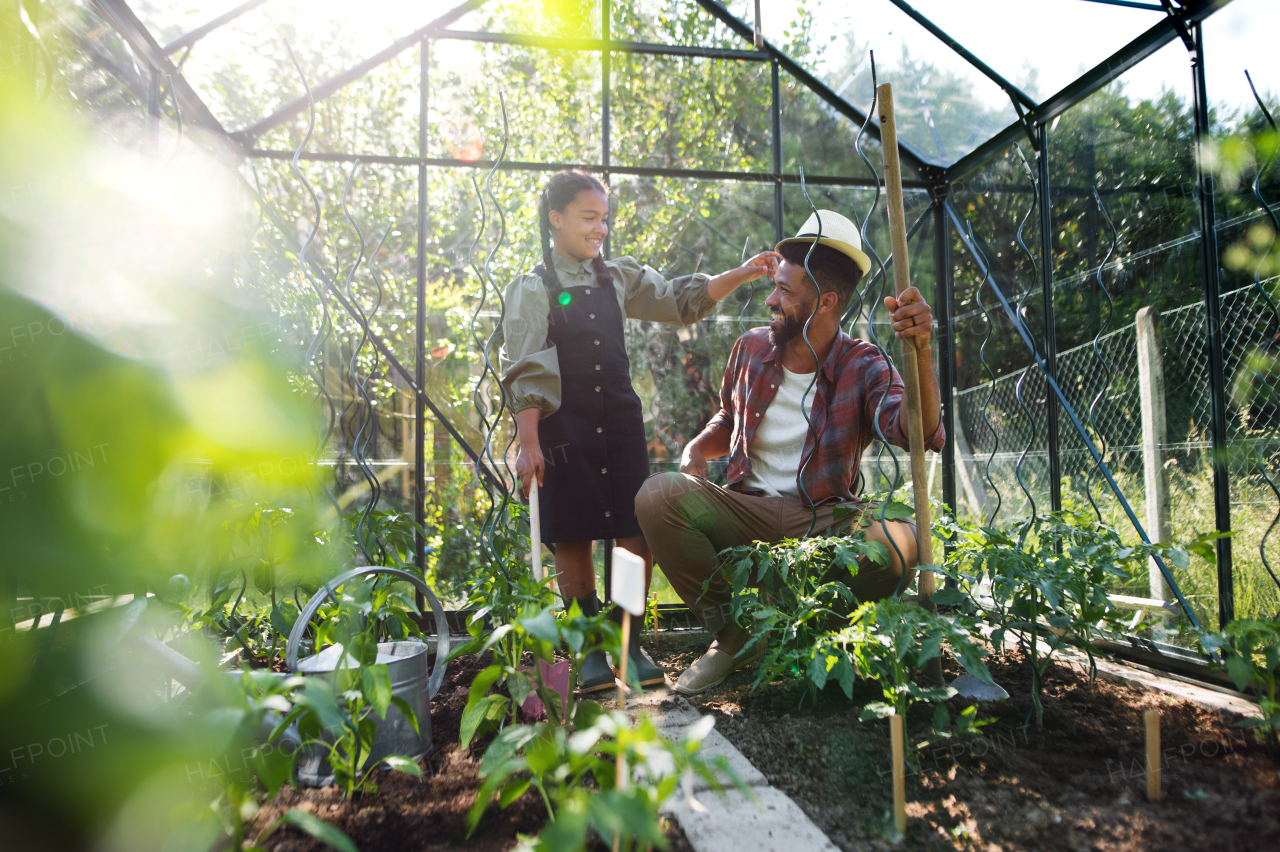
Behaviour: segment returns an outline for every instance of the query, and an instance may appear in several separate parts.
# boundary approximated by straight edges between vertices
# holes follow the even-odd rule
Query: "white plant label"
[[[614,603],[634,616],[643,616],[645,601],[645,565],[644,560],[624,548],[614,546],[612,564],[611,592]]]

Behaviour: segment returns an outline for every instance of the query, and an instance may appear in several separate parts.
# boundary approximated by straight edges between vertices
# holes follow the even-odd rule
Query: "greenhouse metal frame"
[[[468,0],[339,74],[309,87],[309,91],[239,131],[226,130],[168,57],[268,1],[249,0],[169,43],[161,46],[125,0],[94,0],[94,4],[149,69],[148,106],[153,135],[159,131],[161,84],[167,81],[184,116],[224,142],[228,152],[238,158],[292,159],[294,152],[256,148],[258,138],[408,49],[420,44],[418,157],[302,152],[300,159],[417,167],[417,212],[415,361],[403,365],[375,334],[374,344],[415,395],[415,519],[422,528],[426,476],[425,429],[428,412],[450,432],[485,479],[502,490],[502,482],[424,391],[427,261],[422,245],[427,226],[427,170],[493,167],[494,161],[428,157],[427,115],[431,91],[429,68],[432,42],[447,40],[512,44],[535,48],[599,53],[601,57],[601,163],[500,162],[501,170],[552,171],[575,167],[603,174],[763,183],[772,185],[776,236],[783,237],[783,186],[801,179],[783,171],[780,73],[785,71],[833,110],[878,138],[878,124],[764,38],[757,21],[754,27],[713,0],[697,0],[698,5],[743,40],[742,50],[613,40],[610,30],[611,0],[601,0],[599,39],[565,38],[451,30],[450,25],[484,5],[485,0]],[[952,316],[954,269],[951,255],[954,236],[989,280],[1006,315],[1047,382],[1047,452],[1051,509],[1062,509],[1059,408],[1090,450],[1138,535],[1150,540],[1057,381],[1048,126],[1060,115],[1176,39],[1184,43],[1191,61],[1194,131],[1197,144],[1210,134],[1201,23],[1226,3],[1221,0],[1139,2],[1135,0],[1078,0],[1159,12],[1156,23],[1124,47],[1039,104],[903,0],[883,0],[893,4],[1007,94],[1019,118],[948,167],[939,166],[902,141],[899,155],[919,176],[904,182],[904,188],[927,191],[931,202],[912,228],[913,234],[931,218],[936,288],[937,344],[943,423],[949,437],[954,435],[955,346]],[[764,173],[615,165],[610,159],[610,70],[612,55],[628,53],[766,63],[770,66],[773,170]],[[1022,321],[949,197],[952,184],[973,174],[1023,137],[1037,153],[1040,288],[1044,314],[1043,347],[1036,346],[1035,333]],[[1216,528],[1224,533],[1232,528],[1227,462],[1227,395],[1220,309],[1221,274],[1219,265],[1213,176],[1197,161],[1199,231],[1211,420],[1209,428]],[[1204,668],[1168,646],[1134,639],[1131,646],[1109,649],[1169,670]],[[1216,540],[1219,624],[1234,620],[1231,539]],[[956,444],[948,439],[942,455],[942,500],[955,507],[957,498]],[[807,175],[808,184],[872,188],[879,184],[868,177]],[[1162,571],[1193,625],[1197,620],[1166,567]],[[365,321],[336,288],[330,288],[354,319],[368,330]],[[416,555],[421,566],[423,551],[420,531]]]

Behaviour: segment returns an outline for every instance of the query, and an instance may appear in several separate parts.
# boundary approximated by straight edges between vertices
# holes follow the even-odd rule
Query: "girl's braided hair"
[[[547,287],[558,289],[561,285],[553,264],[551,235],[552,229],[549,214],[552,210],[563,211],[584,191],[596,191],[608,196],[608,187],[595,177],[578,170],[565,170],[553,175],[540,195],[538,206],[539,223],[544,249],[543,263],[534,270],[542,279]],[[602,257],[598,254],[591,262],[599,286],[613,287],[613,278]]]

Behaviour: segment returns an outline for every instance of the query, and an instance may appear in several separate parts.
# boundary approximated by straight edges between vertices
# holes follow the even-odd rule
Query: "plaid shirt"
[[[811,413],[813,431],[807,434],[800,465],[814,453],[814,431],[817,436],[817,452],[805,471],[803,486],[814,504],[855,500],[855,490],[860,490],[860,456],[876,436],[872,420],[878,403],[893,381],[880,415],[880,428],[891,444],[908,450],[908,440],[898,421],[904,393],[901,377],[872,344],[851,338],[841,331],[823,365],[814,391]],[[724,374],[720,409],[707,426],[731,430],[728,488],[745,491],[742,482],[751,470],[749,448],[765,412],[783,381],[783,370],[766,328],[756,328],[741,336],[734,345]],[[939,452],[946,441],[942,423],[924,443],[927,448]]]

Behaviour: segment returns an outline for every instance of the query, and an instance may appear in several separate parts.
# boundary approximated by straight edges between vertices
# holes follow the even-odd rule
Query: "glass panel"
[[[450,26],[452,30],[511,33],[544,36],[576,38],[600,38],[601,32],[599,0],[543,0],[537,3],[524,0],[490,0],[479,8],[467,14]],[[449,6],[456,5],[455,0],[446,0]]]
[[[689,0],[616,0],[611,5],[612,14],[611,35],[614,40],[738,49],[751,49],[751,45],[706,11],[698,4]]]
[[[772,171],[772,128],[769,66],[764,63],[625,54],[614,56],[611,90],[612,163],[630,166],[765,172]]]
[[[785,72],[780,70],[780,107],[783,143],[782,164],[784,173],[797,175],[802,167],[807,175],[852,177],[871,181],[873,176],[858,154],[855,145],[861,126],[837,111],[810,89]],[[861,147],[873,164],[878,175],[883,179],[883,161],[879,143],[869,128]],[[908,162],[902,161],[903,179],[908,181],[917,179],[917,174]],[[866,88],[870,91],[869,79]]]
[[[433,52],[429,152],[432,157],[449,157],[466,160],[497,157],[502,143],[502,120],[497,94],[504,94],[510,130],[507,158],[512,161],[587,163],[601,163],[600,102],[601,63],[599,53],[541,49],[458,41],[432,41]]]
[[[1209,409],[1195,179],[1191,82],[1184,44],[1175,40],[1150,59],[1154,67],[1170,68],[1163,93],[1151,98],[1137,98],[1127,76],[1065,113],[1051,130],[1050,180],[1053,200],[1054,289],[1059,379],[1077,415],[1087,426],[1130,503],[1145,527],[1159,527],[1148,521],[1144,464],[1153,464],[1168,477],[1169,527],[1173,540],[1184,540],[1215,527],[1208,448]],[[1136,538],[1118,503],[1098,473],[1084,444],[1064,413],[1059,417],[1064,497],[1086,507],[1091,492],[1104,518],[1130,539]],[[1149,454],[1142,440],[1143,410],[1138,350],[1149,337],[1138,332],[1138,311],[1150,307],[1159,312],[1158,359],[1163,367],[1166,428],[1159,447]],[[1176,572],[1176,579],[1204,624],[1216,622],[1216,571],[1198,557],[1189,569]],[[1145,575],[1132,578],[1115,590],[1140,597],[1165,597],[1159,583]],[[1095,337],[1104,362],[1094,354]]]
[[[173,58],[195,90],[228,130],[239,130],[265,117],[305,91],[283,42],[287,39],[313,88],[388,46],[395,38],[425,23],[414,16],[389,14],[393,6],[374,2],[368,16],[357,15],[346,5],[317,4],[303,12],[270,2],[213,31],[194,45],[189,56],[180,51]],[[318,105],[318,121],[313,150],[375,153],[382,155],[417,155],[417,51],[412,46]],[[259,140],[260,147],[282,146],[295,137],[300,142],[306,127],[305,113],[298,121]],[[333,115],[364,116],[360,122],[333,122]]]
[[[900,141],[912,147],[923,159],[943,165],[956,161],[1017,118],[1005,93],[898,9],[884,2],[858,4],[855,11],[843,4],[822,4],[802,9],[784,0],[763,0],[762,21],[766,37],[849,102],[864,110],[870,106],[872,90],[868,49],[876,52],[879,81],[893,81]],[[736,2],[730,7],[745,15],[744,3]]]
[[[137,0],[130,4],[135,14],[148,29],[159,44],[163,45],[209,22],[239,5],[244,0]]]
[[[978,15],[971,6],[943,0],[911,0],[910,5],[1002,76],[1039,102],[1060,90],[1089,69],[1096,66],[1162,19],[1160,12],[1072,0],[1039,0],[1033,4],[1017,0],[985,0]],[[1154,73],[1136,69],[1129,74],[1130,96],[1147,97],[1160,93],[1161,79]],[[889,5],[887,0],[878,0],[874,5]]]
[[[1280,203],[1280,165],[1276,161],[1277,138],[1255,100],[1244,73],[1247,68],[1272,118],[1280,114],[1280,59],[1265,38],[1268,27],[1280,26],[1280,11],[1274,3],[1240,0],[1204,21],[1206,77],[1215,141],[1207,161],[1216,173],[1216,210],[1221,269],[1221,306],[1226,384],[1231,391],[1227,411],[1231,505],[1233,587],[1237,618],[1269,618],[1280,608],[1280,590],[1263,561],[1263,537],[1277,512],[1278,499],[1266,479],[1276,480],[1280,464],[1280,409],[1275,405],[1280,379],[1273,364],[1280,319],[1273,298],[1280,293],[1274,221],[1263,208],[1263,200],[1274,208]],[[1280,561],[1276,536],[1270,536],[1264,553],[1273,572]],[[1252,185],[1258,176],[1260,202]]]

